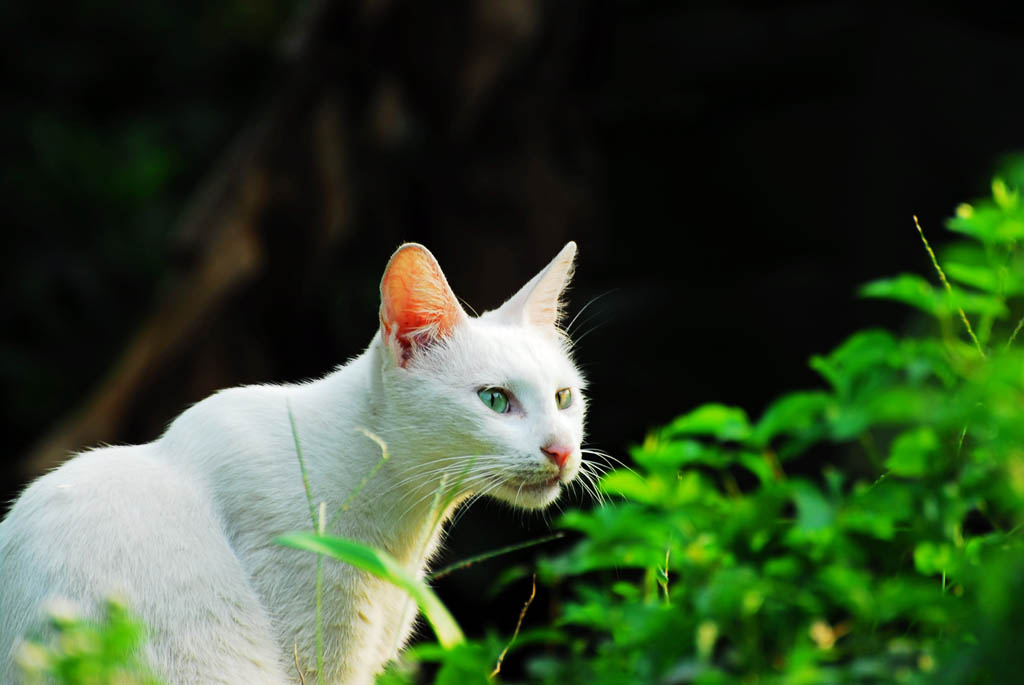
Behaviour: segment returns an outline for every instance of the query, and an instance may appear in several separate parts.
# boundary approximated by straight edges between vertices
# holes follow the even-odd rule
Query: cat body
[[[584,412],[583,380],[569,357],[566,340],[557,329],[561,293],[570,277],[575,248],[572,242],[541,272],[500,309],[473,318],[463,312],[431,254],[419,245],[407,244],[394,253],[382,281],[381,326],[366,352],[321,379],[301,384],[249,386],[222,391],[184,411],[158,440],[144,445],[105,447],[83,453],[28,486],[0,527],[0,683],[18,683],[13,656],[22,637],[39,629],[47,601],[68,599],[87,613],[95,613],[105,597],[115,595],[148,626],[150,638],[144,655],[157,674],[168,683],[299,683],[296,661],[309,683],[316,679],[316,555],[273,544],[276,535],[313,526],[295,446],[298,438],[315,508],[323,501],[331,532],[387,551],[421,578],[440,541],[443,522],[467,499],[487,493],[524,508],[546,507],[580,471]],[[323,567],[324,683],[368,683],[408,640],[417,606],[396,586],[346,564],[325,560]]]

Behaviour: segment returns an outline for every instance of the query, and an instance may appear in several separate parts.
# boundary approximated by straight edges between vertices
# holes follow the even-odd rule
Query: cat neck
[[[437,549],[444,524],[469,493],[454,494],[446,484],[418,474],[424,470],[410,467],[419,456],[407,436],[415,436],[418,431],[407,431],[384,405],[381,355],[386,353],[378,334],[363,354],[319,380],[299,387],[289,401],[315,510],[324,502],[329,533],[351,537],[388,551],[410,569],[418,571]]]

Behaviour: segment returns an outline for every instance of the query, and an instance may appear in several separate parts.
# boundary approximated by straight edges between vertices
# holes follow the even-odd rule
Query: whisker
[[[592,448],[581,448],[581,453],[600,458],[608,462],[616,464],[619,467],[629,471],[635,474],[636,473],[631,467],[621,460],[603,451]]]
[[[473,480],[466,478],[462,478],[462,486],[457,490],[453,488],[447,488],[441,490],[441,484],[428,490],[410,502],[405,502],[407,505],[398,518],[405,518],[412,510],[421,505],[427,500],[439,495],[440,494],[457,496],[461,492],[465,492],[473,489],[465,487],[466,484],[472,485]],[[390,516],[393,512],[396,505],[403,502],[398,501],[387,510],[386,515]],[[472,478],[477,479],[481,476],[477,475]]]
[[[597,480],[600,476],[590,471],[581,471],[581,475],[587,480],[584,486],[598,504],[602,506],[605,504],[605,499],[598,486]]]
[[[606,322],[599,322],[593,326],[577,337],[572,340],[571,348],[574,348],[580,344],[583,340],[596,331],[602,328],[606,325]]]
[[[461,297],[456,298],[461,302],[462,306],[469,310],[473,317],[480,317],[476,310],[472,306],[472,305]]]
[[[458,522],[469,508],[479,500],[501,485],[501,481],[494,481],[484,489],[476,493],[465,503],[463,505],[453,518],[452,525]]]
[[[569,323],[564,329],[567,335],[571,335],[572,329],[578,319],[589,307],[610,294],[611,294],[617,290],[613,289],[599,294],[593,297],[577,312]],[[581,324],[582,325],[591,319],[595,313]]]

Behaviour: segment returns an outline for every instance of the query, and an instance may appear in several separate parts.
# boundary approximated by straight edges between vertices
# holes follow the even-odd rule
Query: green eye
[[[499,388],[485,388],[478,391],[478,396],[484,404],[497,413],[508,413],[510,404],[507,392]]]
[[[572,403],[572,396],[569,388],[564,388],[557,391],[555,395],[556,403],[559,410],[569,407]]]

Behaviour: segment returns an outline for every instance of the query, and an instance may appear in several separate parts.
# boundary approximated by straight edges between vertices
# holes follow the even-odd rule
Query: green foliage
[[[909,338],[881,330],[859,331],[830,353],[809,360],[827,387],[783,395],[753,422],[743,410],[714,403],[695,408],[631,450],[636,468],[610,471],[600,483],[614,503],[591,511],[569,510],[559,524],[581,537],[567,553],[538,561],[538,576],[567,597],[555,624],[560,648],[525,663],[531,683],[889,682],[987,682],[1012,680],[1020,665],[1014,620],[1024,608],[1024,350],[1012,344],[1022,326],[1008,317],[1022,308],[1024,263],[1016,242],[1024,235],[1023,162],[1014,162],[992,183],[992,198],[960,207],[948,227],[967,239],[947,246],[935,261],[937,284],[912,274],[865,285],[862,294],[904,302],[934,317],[936,334]],[[437,654],[445,667],[466,669],[466,658]],[[978,341],[964,327],[974,317]],[[480,658],[476,679],[490,663]]]
[[[50,609],[51,629],[46,638],[23,643],[16,657],[26,683],[59,683],[63,685],[106,685],[111,682],[126,685],[157,685],[157,681],[139,657],[139,652],[145,640],[145,630],[119,602],[111,600],[106,604],[106,613],[102,620],[92,620],[81,617],[72,608],[56,606]]]

